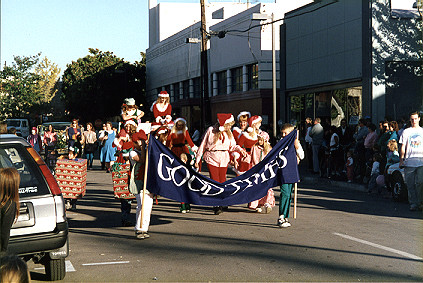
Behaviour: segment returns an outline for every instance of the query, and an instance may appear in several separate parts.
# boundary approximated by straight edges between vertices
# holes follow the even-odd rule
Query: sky
[[[116,56],[132,63],[141,59],[140,52],[144,52],[148,47],[148,0],[0,0],[1,6],[1,65],[12,65],[13,56],[32,56],[41,52],[41,58],[47,57],[51,61],[59,66],[62,72],[66,69],[66,65],[88,55],[88,48],[96,48],[100,50],[113,52]],[[157,2],[169,2],[200,3],[200,0],[158,0]],[[223,2],[240,2],[237,0],[227,0]],[[214,0],[211,2],[218,2],[222,0]]]

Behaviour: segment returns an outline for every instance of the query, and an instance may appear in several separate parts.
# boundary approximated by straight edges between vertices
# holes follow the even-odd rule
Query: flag
[[[292,131],[288,136],[279,141],[261,162],[243,174],[235,178],[230,179],[223,183],[217,182],[198,173],[189,166],[187,166],[166,147],[150,134],[148,149],[147,190],[155,194],[180,202],[209,206],[227,206],[248,203],[259,199],[267,194],[268,189],[278,186],[285,183],[295,183],[299,181],[296,151],[294,145],[297,131]]]

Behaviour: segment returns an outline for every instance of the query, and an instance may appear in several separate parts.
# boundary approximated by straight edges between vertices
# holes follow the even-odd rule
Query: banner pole
[[[296,219],[297,205],[297,183],[295,183],[294,186],[294,219]]]
[[[143,218],[144,203],[145,197],[147,177],[148,161],[148,146],[146,143],[146,148],[145,153],[146,151],[145,169],[144,177],[143,190],[141,204],[141,209],[140,224],[140,228],[142,228]],[[149,140],[150,134],[148,134],[147,140]]]

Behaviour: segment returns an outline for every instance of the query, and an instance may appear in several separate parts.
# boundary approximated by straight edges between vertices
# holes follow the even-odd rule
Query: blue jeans
[[[410,205],[413,206],[417,207],[421,205],[422,203],[423,178],[423,166],[419,166],[421,167],[406,167],[404,168],[405,178],[405,182],[407,186],[408,192],[408,200]]]
[[[87,165],[87,167],[93,168],[92,167],[94,156],[94,154],[92,153],[86,153]]]

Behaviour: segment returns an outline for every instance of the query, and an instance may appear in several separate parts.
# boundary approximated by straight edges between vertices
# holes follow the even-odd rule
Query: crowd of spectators
[[[398,144],[399,138],[403,130],[408,126],[405,119],[393,120],[387,117],[382,121],[380,121],[378,127],[373,123],[370,118],[363,118],[359,120],[357,125],[348,125],[347,120],[342,118],[339,127],[331,126],[329,121],[322,122],[321,118],[306,118],[306,126],[305,145],[308,164],[308,169],[311,173],[320,175],[320,177],[339,180],[344,180],[350,182],[363,183],[369,185],[369,192],[376,188],[379,193],[382,193],[385,186],[379,182],[376,183],[376,176],[381,175],[385,176],[381,182],[386,183],[390,180],[386,173],[389,166],[395,163],[399,162]],[[379,162],[378,166],[373,166],[375,162]]]

